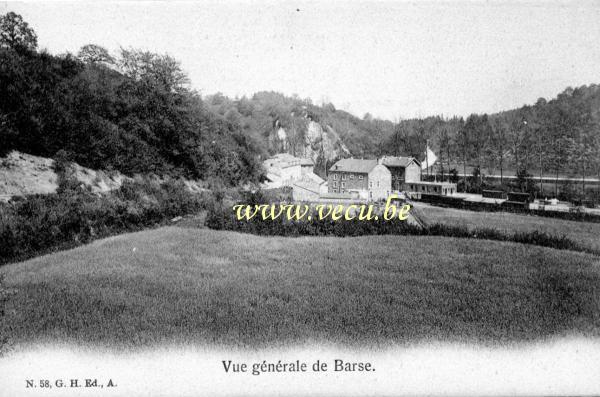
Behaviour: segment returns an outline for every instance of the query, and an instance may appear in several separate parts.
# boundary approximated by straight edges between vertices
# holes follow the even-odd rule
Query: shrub
[[[245,220],[241,221],[237,219],[231,207],[221,206],[210,211],[206,220],[206,226],[216,230],[228,230],[260,235],[297,236],[336,236],[340,237],[368,235],[421,235],[440,236],[507,241],[561,249],[583,251],[598,254],[595,250],[582,246],[565,236],[555,236],[539,231],[509,234],[492,228],[481,228],[471,229],[466,226],[454,226],[436,223],[421,227],[402,221],[386,221],[382,219],[367,221],[362,221],[355,219],[349,221],[343,220],[334,221],[330,219],[323,220],[315,219],[299,221],[289,221],[282,217],[275,220],[267,220],[257,217],[249,221]]]
[[[5,320],[5,315],[6,305],[9,297],[9,293],[5,285],[4,281],[5,275],[1,273],[0,278],[0,330],[3,330],[0,333],[0,356],[1,356],[8,341],[7,337],[5,335],[4,329],[8,324],[5,323],[6,319]]]
[[[22,259],[58,248],[72,246],[90,241],[95,238],[138,229],[160,223],[173,217],[195,212],[205,208],[209,198],[205,195],[194,194],[188,191],[182,181],[174,180],[161,181],[139,178],[132,182],[125,182],[121,188],[113,192],[100,195],[94,194],[87,190],[68,184],[55,195],[36,195],[0,206],[0,264]]]

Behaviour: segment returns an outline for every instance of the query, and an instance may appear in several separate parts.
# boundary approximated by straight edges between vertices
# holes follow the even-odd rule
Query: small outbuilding
[[[455,195],[457,188],[456,183],[446,182],[438,182],[416,181],[411,182],[406,182],[402,189],[410,193],[429,194],[445,196]]]

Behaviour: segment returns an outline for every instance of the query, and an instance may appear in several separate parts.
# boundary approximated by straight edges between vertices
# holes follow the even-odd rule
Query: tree
[[[480,116],[473,114],[468,117],[464,127],[465,133],[468,138],[469,143],[465,150],[464,156],[465,160],[469,154],[476,159],[476,165],[481,171],[482,161],[482,156],[486,145],[486,141],[490,134],[490,127],[487,114]],[[479,185],[483,184],[482,183],[481,173],[480,175]]]
[[[530,155],[533,148],[534,142],[532,142],[531,129],[529,126],[532,117],[527,117],[528,112],[520,108],[515,114],[508,118],[508,127],[510,130],[507,134],[507,138],[510,148],[509,153],[512,155],[514,164],[516,170],[523,169],[527,173],[530,161]]]
[[[490,135],[486,143],[486,153],[493,164],[499,166],[500,176],[500,184],[503,185],[503,173],[505,161],[505,157],[508,143],[508,127],[502,119],[498,118],[492,121],[490,130],[489,131]]]
[[[392,138],[390,143],[393,149],[392,152],[395,156],[399,156],[402,151],[400,146],[404,144],[403,140],[402,133],[403,126],[398,122],[396,122],[394,126],[394,128]]]
[[[555,197],[558,197],[558,182],[560,173],[568,162],[573,158],[575,144],[573,138],[565,130],[557,129],[558,134],[553,137],[555,143],[554,144],[551,160],[553,168],[555,172]]]
[[[456,136],[456,145],[460,148],[462,156],[463,168],[463,191],[466,192],[466,184],[467,186],[466,179],[467,176],[466,171],[466,167],[468,148],[470,144],[469,130],[467,129],[465,125],[460,128]]]
[[[450,168],[450,157],[449,152],[451,139],[448,131],[448,127],[445,126],[439,130],[439,144],[438,142],[439,150],[439,160],[441,175],[441,180],[444,181],[444,156],[447,154],[448,171]]]
[[[372,121],[372,127],[373,131],[372,133],[375,140],[376,148],[375,156],[378,157],[382,156],[386,151],[385,147],[385,143],[383,135],[384,128],[382,120],[377,119]]]
[[[418,120],[415,127],[414,132],[417,139],[417,149],[419,158],[419,161],[422,157],[425,161],[427,151],[429,135],[429,128],[426,129],[425,120]],[[430,170],[429,169],[428,164],[426,164],[427,168],[427,177],[429,177]]]
[[[109,53],[107,49],[98,45],[92,44],[88,44],[80,48],[77,57],[78,59],[85,63],[90,64],[104,63],[109,64],[115,64],[115,60]]]
[[[470,177],[469,178],[469,187],[468,189],[470,193],[476,193],[480,194],[481,193],[482,185],[482,175],[480,167],[477,165],[472,169],[472,173]]]
[[[535,192],[535,186],[530,174],[523,168],[519,168],[516,173],[516,179],[515,184],[517,185],[512,187],[521,192],[525,192],[530,193]]]
[[[145,82],[153,86],[160,86],[167,92],[184,90],[187,86],[189,82],[187,75],[182,70],[179,62],[170,56],[165,54],[163,55],[150,52],[133,49],[127,50],[121,48],[121,57],[119,65],[125,75],[137,81]]]
[[[458,171],[454,168],[453,168],[449,170],[449,181],[457,184],[459,180],[458,173]]]
[[[8,12],[8,13],[0,17],[0,48],[3,47],[18,50],[24,50],[35,51],[37,47],[37,36],[32,28],[30,28],[27,22],[25,22],[21,16],[13,12]]]

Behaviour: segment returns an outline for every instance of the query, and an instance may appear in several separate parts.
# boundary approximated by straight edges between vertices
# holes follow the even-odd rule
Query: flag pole
[[[426,162],[427,176],[429,180],[429,172],[428,155],[428,140],[426,140],[426,152],[425,150],[426,159],[425,157]]]

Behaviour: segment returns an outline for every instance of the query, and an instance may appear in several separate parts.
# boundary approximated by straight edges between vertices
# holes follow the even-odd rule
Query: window
[[[337,180],[337,177],[338,175],[334,173],[333,176],[333,180]]]
[[[380,181],[377,181],[377,187],[380,187]]]
[[[336,188],[337,188],[337,181],[334,181],[333,183],[333,187]]]
[[[351,180],[355,179],[354,178],[354,174],[351,174],[350,177]]]
[[[363,179],[363,175],[359,175],[358,177],[360,181],[361,180]]]
[[[372,188],[373,187],[373,183],[371,180],[369,183],[369,188]]]
[[[345,182],[341,182],[341,188],[345,188]]]
[[[346,180],[347,175],[346,174],[342,174],[342,179],[341,177],[342,180]]]

